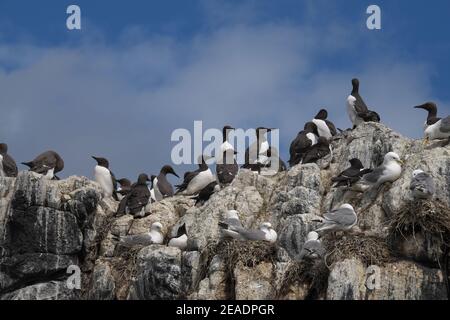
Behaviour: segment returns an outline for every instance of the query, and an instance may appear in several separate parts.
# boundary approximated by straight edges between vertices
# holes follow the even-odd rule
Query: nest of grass
[[[118,257],[112,260],[111,264],[114,276],[116,287],[116,294],[118,299],[125,299],[128,293],[131,281],[136,274],[137,267],[138,261],[138,254],[143,247],[135,247],[133,248],[127,248],[127,250],[120,250]]]
[[[346,234],[345,236],[335,241],[328,239],[324,241],[328,254],[326,257],[326,263],[330,265],[335,262],[354,258],[359,260],[367,266],[375,264],[382,265],[391,261],[392,261],[392,253],[386,240],[382,238],[374,236],[369,236],[362,234]]]
[[[422,232],[426,235],[438,236],[442,239],[450,237],[450,208],[438,199],[434,200],[420,200],[409,202],[396,213],[390,222],[390,234],[413,235],[417,232]]]
[[[276,299],[281,299],[289,293],[290,286],[296,284],[306,284],[308,287],[308,293],[305,299],[308,300],[314,300],[325,294],[327,289],[328,283],[329,270],[323,259],[306,259],[300,262],[293,262],[288,268],[284,275],[280,285],[275,295]]]
[[[225,283],[228,296],[233,300],[235,294],[234,271],[235,267],[240,263],[244,266],[252,268],[262,262],[269,262],[274,264],[276,260],[276,246],[268,242],[262,241],[241,241],[233,239],[210,245],[207,249],[208,253],[208,265],[209,265],[213,257],[217,255],[222,259],[225,267]]]

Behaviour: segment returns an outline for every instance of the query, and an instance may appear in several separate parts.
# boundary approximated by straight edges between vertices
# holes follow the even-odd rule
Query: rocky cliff
[[[114,217],[117,203],[109,199],[103,199],[97,184],[83,177],[72,177],[59,181],[46,181],[33,173],[21,172],[17,178],[0,178],[0,236],[1,242],[0,299],[309,299],[447,299],[446,276],[450,194],[450,147],[442,147],[438,142],[426,147],[421,141],[408,139],[379,124],[366,122],[353,131],[341,134],[333,140],[333,157],[316,164],[299,165],[274,176],[264,176],[242,169],[232,184],[216,193],[203,207],[195,207],[192,199],[176,196],[148,206],[149,216],[135,220],[130,216]],[[331,178],[347,167],[349,158],[358,157],[366,167],[378,166],[388,151],[396,151],[405,162],[401,179],[380,189],[358,194],[331,187]],[[314,220],[324,212],[344,202],[351,202],[358,215],[358,225],[352,232],[327,236],[324,241],[328,253],[324,260],[299,262],[299,255],[307,233],[318,225]],[[229,208],[238,210],[244,226],[256,228],[263,221],[270,221],[279,235],[276,245],[220,240],[218,222]],[[184,222],[189,236],[188,249],[184,251],[163,245],[152,245],[144,248],[126,249],[116,244],[118,235],[145,233],[154,221],[162,222],[167,238]],[[418,167],[433,175],[437,188],[436,203],[414,203],[409,192],[411,173]],[[77,274],[78,266],[81,273],[79,286],[70,286]]]

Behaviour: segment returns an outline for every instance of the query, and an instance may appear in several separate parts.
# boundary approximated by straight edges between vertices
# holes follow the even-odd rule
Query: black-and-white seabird
[[[170,247],[176,247],[180,249],[181,250],[185,250],[187,247],[188,237],[185,223],[184,223],[178,228],[176,237],[172,238],[168,243],[169,248]]]
[[[179,178],[179,177],[175,172],[173,168],[169,165],[164,165],[161,169],[159,175],[154,179],[153,180],[153,185],[154,193],[156,201],[159,201],[167,197],[172,197],[174,194],[173,187],[169,181],[167,179],[167,174],[171,174]]]
[[[153,175],[151,175],[151,184],[149,185],[150,195],[150,200],[151,202],[155,202],[157,201],[155,193],[155,184],[156,186],[158,179],[157,181],[157,176]]]
[[[249,169],[253,171],[259,171],[261,166],[259,161],[261,156],[266,156],[269,148],[269,144],[267,140],[265,135],[273,130],[272,128],[258,127],[256,130],[256,141],[251,144],[245,151],[245,162],[242,168]]]
[[[371,172],[364,175],[362,177],[352,188],[356,191],[364,191],[372,187],[378,187],[386,182],[394,182],[401,176],[402,170],[401,166],[403,163],[398,154],[394,152],[389,152],[384,156],[384,160],[382,164],[371,171]]]
[[[304,130],[300,131],[295,139],[291,142],[290,149],[290,156],[289,163],[291,167],[300,163],[302,159],[303,155],[307,150],[318,142],[318,137],[317,126],[312,122],[307,122],[304,127]]]
[[[432,177],[427,173],[419,169],[415,169],[412,174],[412,178],[410,184],[410,189],[412,193],[413,198],[417,200],[418,199],[431,199],[433,196],[436,190],[435,184]]]
[[[198,169],[194,171],[185,173],[183,183],[175,186],[177,190],[175,194],[188,195],[192,195],[197,194],[211,182],[216,181],[215,177],[206,163],[205,158],[207,161],[210,157],[205,155],[200,157],[198,167]]]
[[[437,107],[435,103],[431,102],[426,102],[428,103],[413,107],[423,109],[428,111],[428,115],[424,126],[425,144],[430,140],[443,139],[449,139],[448,144],[450,141],[450,115],[445,118],[441,118],[437,117]]]
[[[43,153],[39,155],[33,160],[29,162],[22,162],[22,164],[28,166],[30,171],[32,171],[42,175],[48,179],[60,179],[56,175],[56,173],[61,172],[64,168],[64,162],[60,155],[54,151],[50,150]]]
[[[286,165],[280,157],[276,148],[269,146],[269,147],[265,155],[260,154],[259,158],[256,164],[259,165],[258,172],[260,173],[262,172],[266,175],[273,175],[279,172],[286,171],[287,169]]]
[[[229,133],[235,129],[228,125],[224,127],[222,133],[223,141],[218,152],[218,156],[216,156],[216,172],[219,183],[224,184],[228,184],[232,182],[239,171],[239,167],[236,161],[235,156],[236,152],[231,144],[228,140]]]
[[[349,161],[351,166],[340,173],[337,177],[333,177],[331,181],[335,183],[335,187],[345,186],[349,187],[358,181],[365,174],[372,172],[372,169],[364,169],[364,166],[358,158],[353,158]]]
[[[127,195],[121,200],[118,207],[117,214],[119,216],[126,214],[130,214],[136,217],[144,217],[146,213],[145,212],[145,208],[149,201],[150,195],[150,191],[148,188],[147,182],[150,180],[147,174],[143,173],[138,176],[137,182],[132,185],[131,189]]]
[[[117,193],[118,193],[124,196],[130,192],[131,188],[132,185],[130,180],[126,178],[122,178],[115,181],[120,184],[120,187],[117,188]]]
[[[359,80],[355,78],[352,81],[352,89],[351,93],[347,99],[347,111],[354,128],[360,124],[359,123],[372,121],[373,122],[380,122],[380,117],[376,112],[369,110],[359,93]]]
[[[358,221],[356,213],[351,205],[347,203],[344,203],[338,208],[324,214],[320,220],[321,224],[315,231],[316,232],[346,231],[350,230]]]
[[[111,197],[115,199],[113,200],[119,201],[116,190],[117,188],[117,182],[115,177],[113,173],[109,168],[109,162],[106,158],[93,156],[91,157],[96,160],[97,164],[94,169],[94,173],[95,181],[102,187],[103,193],[105,197]]]
[[[208,201],[212,194],[213,194],[217,191],[221,189],[220,188],[217,181],[212,181],[206,186],[194,197],[191,198],[195,200],[195,206],[199,205],[201,206],[206,202]]]
[[[8,147],[6,143],[0,143],[0,178],[1,176],[12,177],[17,177],[18,173],[18,169],[15,161],[8,153]]]
[[[119,244],[125,247],[131,248],[137,246],[148,246],[154,244],[162,244],[164,240],[164,236],[162,232],[163,227],[161,223],[156,222],[151,225],[149,232],[142,234],[124,236],[120,237]]]
[[[327,110],[325,109],[321,109],[312,121],[316,126],[317,128],[318,135],[324,137],[328,139],[330,139],[337,134],[337,131],[335,126],[331,121],[327,120],[328,114]]]
[[[313,163],[326,156],[331,152],[329,141],[327,138],[323,137],[319,137],[318,140],[317,144],[314,145],[306,150],[306,151],[303,155],[302,160],[302,164]]]

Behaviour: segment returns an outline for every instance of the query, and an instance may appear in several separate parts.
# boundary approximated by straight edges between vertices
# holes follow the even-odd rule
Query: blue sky
[[[281,152],[286,161],[289,143],[307,120],[311,119],[322,106],[329,110],[329,118],[342,129],[350,126],[345,110],[345,100],[350,91],[350,78],[360,77],[361,93],[368,105],[381,114],[382,121],[402,134],[416,138],[420,137],[425,114],[411,107],[429,100],[437,102],[442,116],[450,112],[450,36],[450,2],[443,0],[427,1],[293,0],[271,1],[72,1],[50,0],[44,1],[0,0],[0,140],[9,143],[11,153],[18,162],[29,160],[38,153],[47,149],[56,149],[66,160],[65,176],[73,174],[92,176],[92,153],[108,157],[117,176],[135,177],[140,172],[156,173],[163,164],[170,163],[170,133],[177,128],[192,129],[194,120],[203,120],[205,128],[222,126],[227,123],[243,128],[265,125],[280,128]],[[65,27],[66,9],[69,4],[78,4],[82,11],[82,31],[68,31]],[[382,31],[369,31],[366,27],[366,8],[371,4],[380,5],[382,12]],[[189,166],[178,169],[181,174]]]

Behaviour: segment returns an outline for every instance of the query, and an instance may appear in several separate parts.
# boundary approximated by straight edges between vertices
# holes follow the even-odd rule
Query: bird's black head
[[[308,132],[309,134],[309,132],[314,133],[317,135],[318,135],[317,130],[317,126],[312,122],[308,122],[306,123],[305,123],[304,127],[304,131]]]
[[[353,78],[352,81],[352,88],[353,86],[352,92],[354,93],[359,91],[359,80],[357,78]]]
[[[170,174],[172,174],[179,178],[179,177],[175,172],[173,168],[169,165],[164,165],[166,166],[163,166],[160,172],[161,173],[165,175]]]
[[[6,143],[0,143],[0,154],[2,154],[2,155],[7,153],[8,149],[8,147]]]
[[[129,187],[131,186],[131,182],[130,180],[125,178],[122,178],[116,181],[123,187]]]
[[[229,133],[233,130],[235,130],[235,128],[234,128],[229,125],[225,125],[223,128],[222,134],[223,132],[223,136],[224,142],[227,138]]]
[[[187,234],[185,223],[184,223],[178,228],[177,233],[177,237],[179,237],[185,234]]]
[[[143,173],[139,175],[138,178],[137,184],[142,185],[147,185],[147,182],[150,181],[150,180],[147,174]]]
[[[107,159],[101,157],[97,157],[93,156],[91,157],[96,160],[98,165],[106,168],[109,168],[109,163]]]
[[[350,163],[353,168],[362,169],[364,168],[363,164],[361,162],[358,158],[351,158],[353,159],[349,160]]]
[[[315,117],[315,119],[326,120],[328,116],[328,113],[326,109],[321,109]]]
[[[416,106],[413,108],[418,108],[426,110],[429,112],[434,114],[434,117],[437,113],[437,105],[433,102],[427,102],[421,105]]]

